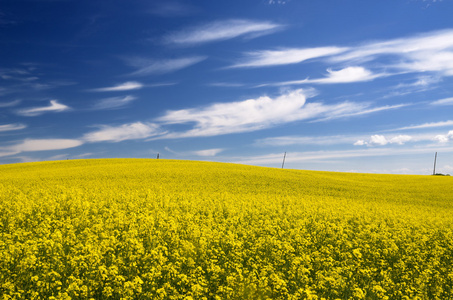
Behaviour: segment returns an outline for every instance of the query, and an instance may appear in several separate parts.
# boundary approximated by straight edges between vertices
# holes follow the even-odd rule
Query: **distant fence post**
[[[433,171],[433,175],[437,174],[436,173],[436,166],[437,156],[437,152],[435,152],[434,167]]]
[[[283,160],[282,165],[282,169],[283,169],[285,161],[286,156],[286,152],[285,151]]]

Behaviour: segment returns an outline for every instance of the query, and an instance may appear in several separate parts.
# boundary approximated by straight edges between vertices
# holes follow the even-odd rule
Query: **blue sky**
[[[438,152],[437,172],[453,173],[453,7],[452,0],[332,1],[263,0],[249,1],[192,1],[114,0],[110,1],[36,0],[0,0],[0,163],[110,157],[151,158],[183,159],[241,163],[279,168],[287,151],[285,168],[355,172],[417,174],[431,174],[433,165],[434,153]]]

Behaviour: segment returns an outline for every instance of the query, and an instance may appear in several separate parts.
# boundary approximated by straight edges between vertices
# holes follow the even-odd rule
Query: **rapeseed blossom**
[[[451,299],[453,292],[453,205],[452,182],[450,177],[354,174],[274,169],[239,165],[188,161],[132,159],[104,159],[0,165],[0,299]]]

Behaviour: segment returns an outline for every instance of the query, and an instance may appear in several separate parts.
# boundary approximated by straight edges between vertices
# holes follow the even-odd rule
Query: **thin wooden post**
[[[436,173],[436,166],[437,156],[437,152],[435,152],[435,156],[434,165],[433,175],[437,174]]]
[[[283,170],[284,166],[286,156],[286,152],[285,151],[283,160],[282,164],[282,168]]]

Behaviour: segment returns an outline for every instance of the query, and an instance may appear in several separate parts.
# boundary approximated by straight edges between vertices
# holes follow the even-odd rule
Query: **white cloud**
[[[363,140],[358,140],[352,145],[357,146],[362,146],[366,144],[367,143]]]
[[[210,149],[195,151],[193,153],[198,156],[208,157],[211,156],[215,156],[219,153],[223,151],[225,149],[216,148],[214,149]]]
[[[9,147],[12,151],[13,150],[21,152],[40,151],[58,150],[72,148],[77,147],[83,144],[83,142],[79,140],[69,139],[27,139],[20,143]]]
[[[45,151],[66,149],[71,148],[77,147],[83,144],[83,141],[79,140],[69,139],[26,139],[19,143],[10,146],[0,147],[0,157],[5,156],[9,156],[17,154],[24,152]]]
[[[106,125],[100,126],[99,130],[85,134],[83,139],[88,142],[104,142],[102,141],[118,142],[126,140],[143,139],[158,135],[162,133],[157,124],[136,122],[135,123],[125,124],[115,127]]]
[[[356,146],[361,146],[365,145],[370,146],[384,146],[388,144],[395,144],[402,145],[414,139],[410,136],[406,135],[401,135],[395,136],[391,138],[387,138],[383,135],[372,135],[369,140],[370,141],[366,141],[362,139],[357,140],[354,144]]]
[[[387,145],[385,144],[389,143],[386,138],[382,135],[373,135],[372,137],[371,135],[370,142],[367,144],[372,145]]]
[[[47,112],[58,112],[65,111],[70,109],[71,108],[63,104],[59,104],[57,100],[50,100],[50,105],[45,107],[38,107],[26,109],[23,109],[16,112],[19,114],[25,116],[37,116],[43,114]]]
[[[369,43],[355,48],[351,48],[349,52],[332,58],[333,60],[340,61],[363,60],[373,59],[376,55],[391,54],[402,54],[407,55],[415,53],[422,53],[428,51],[433,51],[437,52],[453,48],[453,30],[449,29],[450,30],[437,31],[423,34],[412,37],[395,39],[386,41]]]
[[[363,103],[345,102],[337,105],[333,105],[333,108],[331,112],[325,116],[314,121],[313,122],[327,121],[328,120],[342,118],[358,116],[369,114],[382,111],[389,110],[398,109],[403,107],[408,106],[408,104],[386,105],[384,106],[368,108],[370,104]]]
[[[297,48],[277,50],[270,50],[258,51],[246,53],[247,58],[244,61],[231,66],[231,68],[258,67],[282,65],[299,63],[311,59],[331,55],[340,53],[346,50],[348,48],[330,47],[319,47],[317,48],[307,48],[297,49]]]
[[[411,37],[390,40],[386,41],[369,43],[354,48],[350,48],[351,50],[336,56],[331,56],[331,61],[340,62],[350,61],[361,62],[369,61],[385,55],[392,55],[397,57],[402,62],[395,65],[389,65],[405,72],[428,72],[426,71],[436,72],[443,76],[453,76],[453,29],[447,29],[449,30],[437,31]]]
[[[259,86],[287,86],[291,85],[314,84],[337,84],[357,82],[361,82],[370,81],[375,79],[379,77],[388,76],[387,74],[374,74],[369,70],[365,68],[356,66],[354,67],[348,67],[335,71],[331,69],[327,69],[328,74],[326,78],[312,79],[306,79],[290,81],[281,82],[269,84],[264,84]]]
[[[429,71],[434,72],[439,72],[446,76],[453,76],[453,51],[441,51],[437,52],[431,51],[422,52],[413,54],[409,56],[409,61],[405,63],[398,65],[398,67],[411,71],[418,72],[425,72]]]
[[[336,136],[286,136],[266,138],[257,140],[255,144],[259,146],[278,146],[301,145],[328,145],[349,144],[357,140],[357,136],[334,135]]]
[[[267,127],[271,124],[283,122],[292,114],[305,105],[306,98],[302,90],[297,90],[281,96],[275,99],[265,96],[254,99],[250,99],[243,101],[214,104],[204,108],[185,109],[176,111],[169,111],[162,117],[157,120],[167,124],[197,123],[194,129],[182,134],[184,136],[207,136],[238,132],[252,131]]]
[[[329,73],[327,77],[320,79],[308,80],[309,83],[332,84],[330,83],[347,83],[354,82],[369,81],[384,75],[380,74],[374,74],[370,71],[362,67],[349,67],[336,71],[329,69],[326,71]]]
[[[432,102],[431,105],[453,105],[453,97],[449,97],[451,98],[446,98],[437,100]]]
[[[0,125],[0,132],[9,131],[20,130],[26,128],[27,126],[23,124],[17,123],[13,124],[10,124]]]
[[[281,27],[281,25],[270,22],[261,22],[246,20],[228,20],[224,21],[217,21],[200,26],[187,29],[169,35],[164,38],[164,43],[184,45],[191,45],[210,42],[230,39],[245,35],[250,36],[254,34],[268,34]]]
[[[5,149],[1,149],[0,147],[0,157],[10,156],[15,155],[21,152],[18,151],[13,151]]]
[[[21,101],[19,100],[13,100],[15,101],[7,102],[1,102],[0,104],[0,108],[6,107],[10,107],[18,105]]]
[[[166,146],[167,147],[164,147],[165,150],[177,156],[192,156],[194,155],[204,157],[210,157],[215,156],[219,153],[225,150],[226,149],[219,148],[207,149],[203,150],[191,151],[183,152],[175,151],[170,148]]]
[[[306,103],[307,93],[301,89],[290,91],[275,98],[271,98],[267,96],[235,102],[214,104],[201,108],[184,109],[175,111],[169,111],[163,116],[156,120],[165,124],[195,124],[193,129],[183,132],[168,133],[165,138],[195,137],[202,136],[211,136],[234,133],[247,132],[254,131],[286,123],[302,120],[315,119],[327,120],[344,117],[361,115],[389,109],[397,108],[403,106],[389,106],[373,108],[369,108],[370,104],[362,103],[345,102],[336,104],[328,105],[321,103]]]
[[[423,87],[435,84],[441,81],[442,80],[438,77],[428,76],[424,76],[420,77],[414,82],[410,84],[402,85],[397,86],[400,88],[405,87],[403,88],[410,87]]]
[[[389,142],[392,144],[397,144],[402,145],[412,140],[412,137],[407,135],[399,135],[390,139]]]
[[[159,74],[173,72],[190,66],[199,63],[207,58],[204,56],[195,56],[191,57],[187,57],[171,59],[155,60],[146,59],[142,58],[129,58],[125,60],[133,67],[138,69],[129,75],[134,76],[143,76],[153,74]]]
[[[92,89],[92,91],[102,92],[119,91],[124,91],[140,89],[143,87],[143,84],[133,81],[129,81],[131,82],[126,82],[115,86],[102,88]]]
[[[436,135],[433,139],[441,143],[446,143],[452,140],[453,140],[453,130],[451,131],[449,131],[448,134],[444,135]]]
[[[100,100],[100,101],[96,103],[93,107],[95,109],[109,109],[118,108],[124,106],[138,98],[129,95],[128,96],[124,96],[112,97]]]
[[[441,127],[452,126],[453,124],[453,120],[449,120],[447,121],[435,122],[420,124],[421,125],[417,125],[402,127],[394,130],[402,130],[421,129],[430,128]]]
[[[436,147],[435,150],[431,147],[427,146],[428,147],[422,147],[416,148],[412,147],[394,148],[385,147],[369,148],[350,150],[324,151],[289,152],[287,154],[287,163],[323,161],[327,161],[351,158],[368,157],[396,156],[403,155],[428,154],[435,153],[432,151],[441,151],[447,153],[453,152],[453,147]],[[256,165],[281,165],[282,159],[282,153],[272,153],[265,155],[257,156],[232,158],[231,161],[237,163]]]

